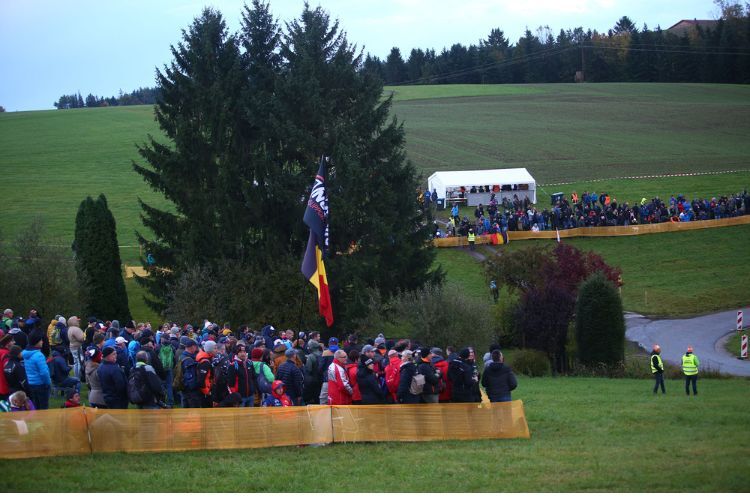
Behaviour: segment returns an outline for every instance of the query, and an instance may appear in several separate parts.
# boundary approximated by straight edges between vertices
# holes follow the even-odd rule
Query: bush
[[[621,299],[614,285],[600,273],[596,273],[584,282],[580,288],[576,308],[576,345],[580,362],[584,365],[591,366],[603,363],[614,366],[624,362],[625,325]]]
[[[474,300],[467,297],[460,288],[452,285],[427,285],[422,289],[412,292],[400,293],[383,305],[378,297],[371,297],[370,310],[358,323],[363,330],[368,332],[383,331],[389,337],[412,338],[429,345],[444,348],[448,345],[453,345],[459,348],[466,346],[474,346],[479,353],[496,341],[493,329],[491,307],[487,302]]]
[[[533,377],[545,376],[550,374],[551,368],[549,360],[546,354],[540,351],[534,350],[521,350],[514,353],[512,369],[517,373]]]
[[[518,294],[507,294],[496,304],[492,308],[492,317],[495,333],[499,343],[503,348],[514,347],[522,347],[520,336],[514,322],[514,315],[515,311],[518,306]]]

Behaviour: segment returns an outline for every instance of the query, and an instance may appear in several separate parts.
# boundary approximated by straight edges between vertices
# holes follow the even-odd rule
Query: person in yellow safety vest
[[[693,396],[697,395],[697,387],[696,389],[699,363],[698,357],[694,355],[692,346],[688,346],[686,354],[682,358],[682,369],[685,376],[685,385],[686,395],[690,396],[689,387],[692,382]]]
[[[473,227],[470,227],[469,230],[467,238],[469,243],[470,249],[470,251],[474,251],[476,236],[475,232]]]
[[[660,354],[661,350],[659,345],[654,345],[652,350],[650,359],[651,365],[651,370],[655,378],[655,385],[653,390],[653,394],[657,394],[659,386],[661,388],[662,394],[665,394],[665,387],[663,377],[664,366]]]

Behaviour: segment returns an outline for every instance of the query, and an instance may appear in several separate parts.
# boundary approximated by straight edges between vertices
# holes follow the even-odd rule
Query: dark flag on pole
[[[325,184],[326,166],[326,161],[324,156],[321,160],[319,170],[316,176],[303,218],[304,222],[311,229],[306,250],[301,267],[301,271],[308,280],[316,287],[319,301],[319,312],[321,316],[325,317],[327,326],[332,326],[334,320],[326,272],[324,262],[324,256],[328,248],[329,237],[328,214],[328,201]]]

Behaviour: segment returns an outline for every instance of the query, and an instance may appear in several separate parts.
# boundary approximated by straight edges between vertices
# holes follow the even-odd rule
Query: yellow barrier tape
[[[623,226],[589,227],[569,229],[559,231],[561,239],[573,237],[597,237],[632,236],[705,229],[750,224],[750,215],[736,217],[702,221],[650,224]],[[538,232],[526,231],[507,231],[509,242],[516,240],[545,239],[557,239],[557,232],[552,230]],[[432,243],[437,247],[451,247],[468,246],[467,237],[435,238]],[[489,235],[476,236],[476,244],[491,244]]]
[[[463,439],[530,438],[522,400],[506,403],[395,405],[369,406],[317,406],[274,408],[228,408],[149,410],[109,410],[86,408],[4,413],[0,415],[0,445],[4,451],[4,458],[24,458],[111,452],[163,452],[189,450],[258,448],[343,442],[388,441],[417,441]]]

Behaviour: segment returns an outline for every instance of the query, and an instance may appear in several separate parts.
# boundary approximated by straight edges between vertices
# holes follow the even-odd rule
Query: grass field
[[[73,492],[90,491],[113,492],[379,492],[598,492],[748,492],[746,477],[748,430],[745,419],[750,380],[699,380],[699,396],[687,398],[682,391],[682,381],[667,381],[667,396],[653,396],[651,380],[617,380],[578,378],[533,378],[519,377],[519,386],[513,397],[524,400],[531,440],[496,440],[413,443],[338,444],[320,448],[283,448],[255,450],[122,454],[1,461],[0,492]]]
[[[750,292],[744,282],[750,274],[750,261],[747,257],[747,249],[750,244],[750,226],[732,227],[675,233],[613,238],[571,238],[564,241],[586,251],[594,251],[602,255],[609,264],[621,267],[623,275],[622,299],[625,310],[660,316],[665,315],[692,315],[712,311],[745,306],[750,302]],[[472,271],[473,266],[480,270],[480,264],[462,250],[440,248],[437,259],[447,272],[447,281],[455,281],[473,295],[488,296],[487,286],[481,272]],[[555,245],[554,240],[511,241],[506,250],[513,251],[539,245]],[[487,254],[493,250],[489,247],[478,246],[479,250]],[[499,247],[503,252],[507,247]]]

